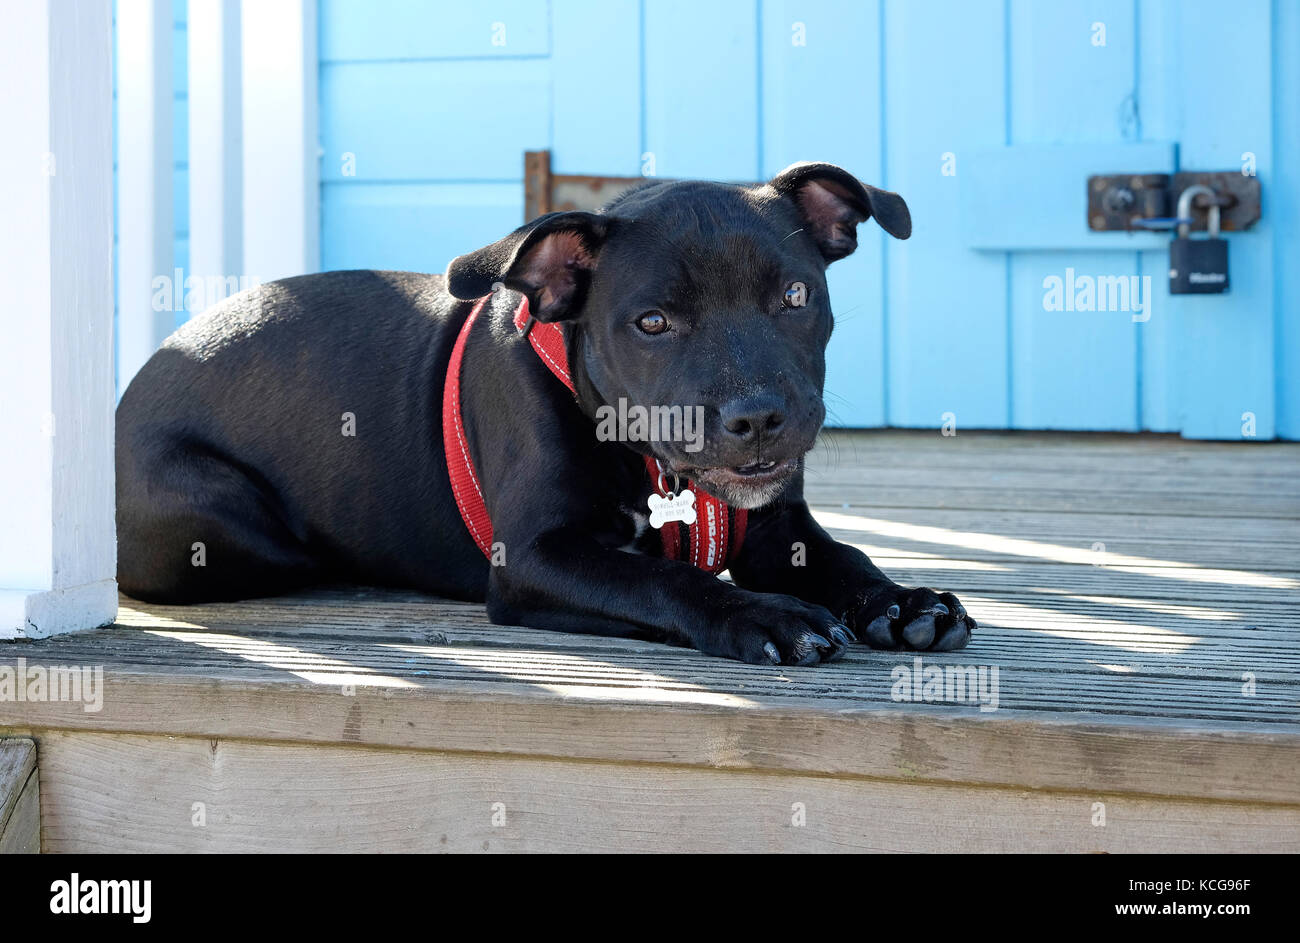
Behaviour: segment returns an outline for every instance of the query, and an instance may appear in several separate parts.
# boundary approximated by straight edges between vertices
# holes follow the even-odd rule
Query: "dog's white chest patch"
[[[637,543],[650,526],[649,516],[645,513],[625,505],[620,509],[634,524],[634,535],[631,541],[618,549],[630,552],[638,552]]]

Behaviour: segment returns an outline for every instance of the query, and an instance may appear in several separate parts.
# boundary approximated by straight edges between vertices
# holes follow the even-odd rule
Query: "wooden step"
[[[748,666],[662,645],[488,624],[483,607],[360,587],[323,588],[291,597],[189,607],[147,605],[124,597],[117,625],[96,632],[0,646],[0,671],[51,665],[90,669],[87,698],[0,701],[0,735],[31,735],[40,745],[46,850],[790,850],[1300,851],[1300,541],[1290,518],[1268,516],[1296,499],[1275,480],[1300,470],[1300,446],[1231,447],[1149,437],[835,434],[813,466],[858,479],[854,502],[820,501],[817,515],[842,539],[864,546],[894,578],[956,590],[981,625],[967,651],[923,657],[918,666],[997,674],[996,699],[900,700],[918,663],[913,656],[855,648],[842,662],[810,670]],[[1089,480],[1139,475],[1152,459],[1181,465],[1165,488],[1108,489],[1106,502],[1086,493]],[[912,463],[881,502],[873,493],[870,464],[844,471],[845,454],[887,454]],[[964,470],[967,494],[1002,492],[1001,509],[946,509],[952,476],[927,471],[942,459]],[[1235,506],[1257,492],[1272,501],[1257,517],[1226,516],[1231,506],[1200,507],[1218,481]],[[1075,469],[1071,490],[1050,487],[1055,460]]]

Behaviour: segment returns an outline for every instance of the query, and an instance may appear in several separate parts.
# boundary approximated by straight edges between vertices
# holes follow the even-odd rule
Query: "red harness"
[[[466,319],[455,344],[447,371],[443,402],[443,433],[448,471],[457,506],[469,532],[485,556],[491,557],[493,529],[472,460],[464,430],[460,394],[460,377],[468,334],[491,296],[479,299]],[[720,573],[738,555],[744,540],[748,511],[733,508],[703,491],[696,491],[696,522],[691,525],[668,521],[660,530],[664,558],[682,560],[710,573]],[[528,299],[523,298],[513,318],[516,328],[525,331],[533,348],[551,372],[574,393],[561,324],[534,322],[529,329]],[[667,494],[655,459],[645,457],[646,468],[658,494]]]

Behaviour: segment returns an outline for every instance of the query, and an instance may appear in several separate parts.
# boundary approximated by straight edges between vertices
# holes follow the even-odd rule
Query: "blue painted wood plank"
[[[517,184],[365,184],[326,184],[322,188],[322,264],[324,269],[377,268],[441,273],[452,258],[495,241],[520,225],[523,211],[523,189]]]
[[[1009,0],[1012,142],[1069,143],[1135,139],[1137,130],[1125,101],[1134,90],[1135,34],[1134,0],[1054,0],[1050,4],[1034,0]]]
[[[174,101],[172,119],[173,161],[175,165],[188,165],[188,127],[189,115],[188,102],[185,98]]]
[[[1131,279],[1139,274],[1133,254],[1097,252],[1022,252],[1013,254],[1010,268],[1014,428],[1137,431],[1136,326],[1133,318],[1146,314],[1126,309],[1122,300],[1132,287]],[[1047,279],[1059,279],[1076,303],[1055,308],[1055,298],[1044,285]],[[1144,300],[1146,290],[1137,282]]]
[[[797,160],[819,160],[838,164],[868,183],[885,187],[881,169],[880,9],[878,0],[848,6],[832,0],[770,0],[761,4],[761,177],[765,180]],[[873,427],[885,424],[885,388],[882,277],[885,236],[872,221],[860,226],[858,252],[830,266],[827,279],[837,324],[827,353],[826,395],[829,426]],[[852,87],[852,107],[828,89]]]
[[[720,0],[707,4],[683,0],[657,0],[644,7],[644,82],[645,150],[653,154],[657,176],[752,181],[758,177],[757,36],[755,4],[750,0]]]
[[[1140,271],[1152,277],[1152,314],[1148,320],[1136,324],[1138,352],[1139,417],[1141,429],[1160,432],[1178,432],[1181,426],[1178,392],[1177,342],[1181,327],[1174,314],[1167,278],[1170,233],[1163,233],[1155,247],[1138,253]],[[1140,116],[1139,138],[1160,141],[1178,141],[1180,129],[1181,94],[1173,67],[1176,50],[1171,40],[1171,7],[1180,0],[1141,0],[1138,7],[1138,41],[1137,98]]]
[[[1255,153],[1265,201],[1264,217],[1252,230],[1230,236],[1230,294],[1177,296],[1171,300],[1171,316],[1180,325],[1177,362],[1180,374],[1178,393],[1184,437],[1242,439],[1244,413],[1253,415],[1256,438],[1272,438],[1276,432],[1274,224],[1268,201],[1280,168],[1275,167],[1272,136],[1272,66],[1268,52],[1272,10],[1267,0],[1242,0],[1232,7],[1232,29],[1207,29],[1223,15],[1222,6],[1206,0],[1189,0],[1174,6],[1177,82],[1181,99],[1180,161],[1182,170],[1228,170],[1241,168],[1243,152]],[[1206,69],[1205,62],[1232,63],[1232,68]]]
[[[533,0],[493,0],[491,4],[462,3],[451,0],[322,0],[319,10],[319,57],[322,62],[449,58],[505,58],[523,56],[546,56],[549,51],[547,5]]]
[[[1159,431],[1185,431],[1194,436],[1209,434],[1189,424],[1189,408],[1204,409],[1207,402],[1219,415],[1219,437],[1241,438],[1241,415],[1222,407],[1237,396],[1230,371],[1242,368],[1213,363],[1219,353],[1202,346],[1203,326],[1196,323],[1198,310],[1210,320],[1243,318],[1251,323],[1256,345],[1263,330],[1255,302],[1241,297],[1241,292],[1255,290],[1242,284],[1237,262],[1238,246],[1269,238],[1263,223],[1246,233],[1231,236],[1233,292],[1210,300],[1168,295],[1165,271],[1168,265],[1168,246],[1142,255],[1143,270],[1152,273],[1156,293],[1151,321],[1140,325],[1142,414],[1143,428]],[[1141,17],[1140,100],[1144,135],[1183,140],[1180,156],[1183,169],[1207,168],[1194,136],[1217,133],[1200,128],[1189,138],[1188,91],[1182,77],[1196,53],[1183,39],[1186,30],[1196,31],[1206,8],[1190,9],[1191,21],[1184,21],[1185,10],[1180,0],[1142,0]],[[1294,254],[1295,238],[1285,239],[1279,235],[1287,217],[1279,202],[1291,177],[1267,173],[1267,168],[1297,164],[1277,150],[1271,165],[1261,156],[1266,224],[1275,230],[1275,284],[1272,307],[1275,326],[1274,357],[1280,385],[1286,382],[1285,358],[1286,296],[1278,287],[1293,267],[1277,262],[1288,244]],[[1245,111],[1258,117],[1269,113],[1269,100],[1251,97],[1234,104],[1218,103],[1216,110]],[[1214,170],[1240,166],[1240,155],[1228,150],[1215,156]],[[1261,46],[1264,42],[1265,26],[1257,16],[1252,27]],[[1218,122],[1221,116],[1211,111],[1189,120]],[[1279,388],[1277,432],[1283,435],[1281,393]],[[1288,113],[1279,99],[1271,108],[1275,118]],[[1190,373],[1184,361],[1189,356],[1195,357],[1196,373]],[[1290,86],[1273,80],[1274,93]],[[1256,357],[1263,360],[1268,354],[1256,347]],[[1263,435],[1257,412],[1256,433]],[[1294,57],[1282,56],[1280,62],[1294,62]],[[1295,127],[1283,120],[1276,127]],[[1289,112],[1300,110],[1300,101]]]
[[[193,274],[190,270],[189,240],[187,236],[175,238],[174,247],[174,254],[173,265],[181,269],[182,275],[182,280]],[[182,293],[182,303],[173,310],[173,329],[177,329],[194,316],[203,312],[201,311],[189,311],[184,306],[184,282],[182,281],[181,289]]]
[[[1164,432],[1179,432],[1181,421],[1177,392],[1178,380],[1177,343],[1180,327],[1170,300],[1167,275],[1169,256],[1167,240],[1163,248],[1138,253],[1138,272],[1151,278],[1150,318],[1135,324],[1138,347],[1138,401],[1140,428],[1145,431]]]
[[[189,172],[187,167],[179,167],[174,170],[172,179],[173,185],[173,216],[175,233],[179,237],[189,235]]]
[[[551,3],[554,51],[551,60],[553,83],[552,122],[552,169],[555,173],[635,176],[641,173],[640,4],[635,0],[555,0]]]
[[[188,42],[186,26],[182,23],[174,27],[172,43],[172,58],[173,62],[172,73],[174,93],[177,98],[187,98],[188,90]]]
[[[1272,11],[1273,27],[1272,61],[1273,73],[1274,168],[1292,168],[1290,173],[1271,173],[1264,182],[1268,187],[1267,204],[1273,220],[1275,278],[1274,303],[1276,327],[1275,338],[1275,359],[1278,379],[1276,429],[1278,436],[1300,440],[1300,263],[1300,175],[1294,171],[1300,167],[1300,78],[1300,5],[1286,0],[1275,0]]]
[[[322,162],[321,180],[332,182],[361,181],[522,180],[524,151],[549,146],[550,86],[548,66],[544,60],[457,61],[338,64],[322,66],[320,74]],[[346,176],[345,153],[354,155],[355,177]]]
[[[1116,279],[1129,289],[1137,272],[1137,254],[1117,244],[1116,251],[1015,252],[1008,273],[1011,344],[1011,425],[1016,428],[1136,430],[1138,426],[1137,336],[1133,296],[1124,299]],[[1135,86],[1135,12],[1132,0],[1065,0],[1050,4],[1012,0],[1010,7],[1010,132],[1012,145],[1076,145],[1084,155],[1095,145],[1120,144],[1137,134],[1126,107]],[[1068,230],[1083,229],[1087,173],[1125,169],[1103,165],[1089,171],[1059,153],[1053,164],[1073,168],[1078,177],[1068,183],[1070,198],[1041,207],[1032,201],[1003,210],[1028,229],[1038,229],[1038,215],[1051,216]],[[1064,294],[1072,281],[1078,286],[1074,299],[1061,298],[1061,310],[1055,310],[1048,279],[1059,279]],[[1028,184],[1040,179],[1044,169],[1035,163],[1019,169]],[[1076,310],[1089,304],[1082,292],[1092,285],[1092,310]],[[1099,45],[1099,23],[1104,29],[1105,45]]]
[[[1178,150],[1174,143],[1129,143],[1091,142],[1070,144],[1024,144],[970,152],[965,166],[970,172],[962,189],[961,225],[964,238],[973,249],[1006,251],[1029,250],[1138,251],[1166,247],[1168,238],[1160,232],[1095,232],[1088,229],[1086,180],[1096,173],[1174,173]]]
[[[762,5],[762,176],[766,179],[796,160],[822,160],[839,164],[878,185],[881,158],[880,0],[845,5],[837,0],[766,0]],[[843,90],[852,97],[847,99],[836,91]]]
[[[888,387],[888,420],[891,425],[938,428],[945,413],[956,413],[958,428],[1004,428],[1007,418],[1006,261],[1001,255],[971,251],[963,240],[959,223],[959,193],[970,175],[963,160],[969,151],[1005,143],[1004,28],[1003,4],[997,0],[938,6],[902,0],[887,0],[884,13],[885,82],[884,129],[884,177],[887,187],[904,194],[913,215],[913,237],[905,243],[889,243],[886,249],[885,279]],[[945,155],[952,155],[954,175],[944,175]]]

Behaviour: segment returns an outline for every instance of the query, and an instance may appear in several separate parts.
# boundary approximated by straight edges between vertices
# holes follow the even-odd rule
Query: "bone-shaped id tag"
[[[690,525],[696,523],[695,494],[689,488],[678,493],[661,496],[653,492],[649,495],[648,504],[650,511],[649,521],[652,527],[659,529],[666,523],[672,521],[680,521]]]

